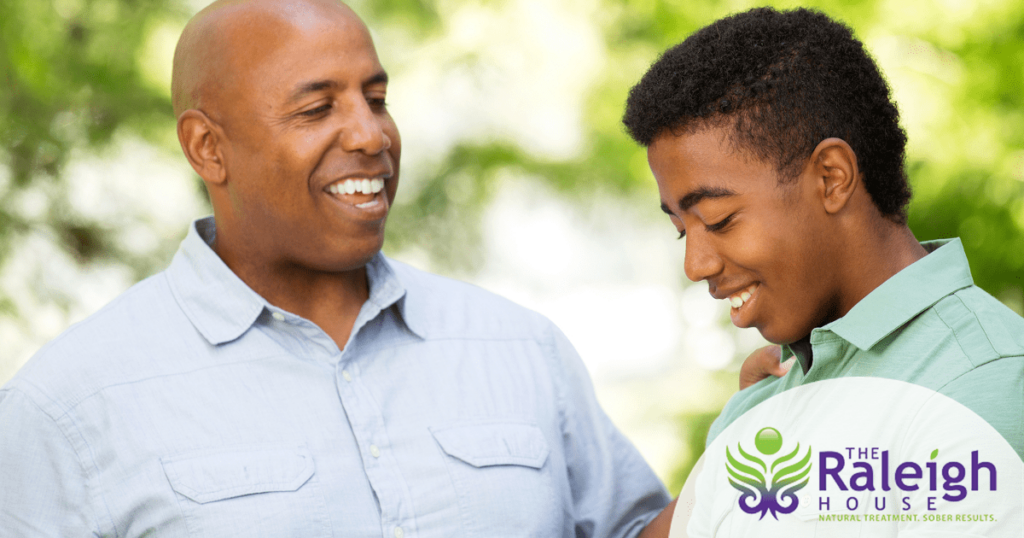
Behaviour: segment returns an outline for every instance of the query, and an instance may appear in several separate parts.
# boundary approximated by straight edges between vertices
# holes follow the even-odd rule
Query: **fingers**
[[[780,365],[781,353],[781,347],[776,345],[769,345],[756,350],[747,357],[740,369],[740,390],[744,389],[770,376],[782,377],[787,373],[792,364],[787,361],[787,366]]]

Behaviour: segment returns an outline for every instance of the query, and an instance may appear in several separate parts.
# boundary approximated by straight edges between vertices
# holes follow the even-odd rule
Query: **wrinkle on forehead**
[[[224,99],[233,99],[233,95],[226,95],[226,88],[239,89],[239,76],[246,74],[253,63],[295,32],[315,32],[326,24],[331,25],[342,24],[357,31],[368,32],[360,19],[349,7],[335,0],[218,0],[195,15],[186,26],[175,49],[172,74],[172,101],[176,117],[186,110],[196,108],[216,117]]]

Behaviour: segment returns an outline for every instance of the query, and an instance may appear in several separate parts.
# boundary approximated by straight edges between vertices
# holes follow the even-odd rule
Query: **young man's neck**
[[[927,255],[926,250],[917,240],[908,226],[885,219],[881,219],[847,236],[847,246],[843,273],[844,291],[839,315],[843,316],[866,296],[900,271]]]

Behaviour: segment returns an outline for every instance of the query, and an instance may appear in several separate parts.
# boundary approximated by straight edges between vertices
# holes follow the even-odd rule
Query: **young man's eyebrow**
[[[726,197],[736,195],[737,193],[729,189],[721,187],[699,187],[680,198],[679,205],[680,210],[685,211],[697,204],[705,199]]]

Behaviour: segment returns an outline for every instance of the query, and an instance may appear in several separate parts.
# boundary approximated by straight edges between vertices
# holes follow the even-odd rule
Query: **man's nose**
[[[376,155],[390,148],[391,144],[390,138],[384,130],[383,119],[371,109],[368,103],[361,101],[352,106],[340,133],[340,139],[343,149],[349,152],[359,151],[371,155]]]
[[[687,233],[685,241],[684,271],[688,279],[695,282],[715,276],[722,271],[723,264],[721,258],[710,242],[706,232],[696,230],[692,233]]]

